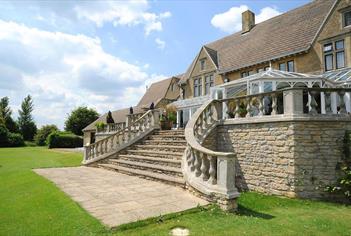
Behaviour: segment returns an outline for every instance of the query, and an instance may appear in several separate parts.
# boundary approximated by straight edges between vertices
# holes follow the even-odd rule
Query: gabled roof
[[[114,111],[111,112],[115,123],[119,123],[126,122],[126,118],[130,111],[130,108],[123,108],[125,109],[121,109]],[[83,131],[87,131],[94,130],[96,129],[95,125],[97,122],[101,122],[106,123],[106,118],[108,113],[105,113],[105,114],[101,116],[96,120],[83,129]],[[138,107],[133,107],[133,112],[134,114],[141,113],[143,112],[142,108]]]
[[[153,102],[155,106],[156,106],[158,102],[164,98],[165,98],[167,92],[173,78],[180,79],[176,76],[174,76],[169,78],[152,84],[147,90],[144,95],[141,99],[137,105],[138,106],[142,106],[149,107],[151,104]],[[183,75],[179,75],[177,76],[181,76]]]
[[[250,32],[244,34],[238,32],[223,38],[205,45],[207,51],[212,50],[211,55],[215,50],[217,53],[217,59],[219,71],[221,73],[232,71],[287,56],[308,51],[318,35],[324,23],[337,1],[338,0],[315,0],[315,1],[280,15],[258,24],[253,27]],[[183,77],[181,83],[188,79],[189,74],[187,74]],[[194,60],[190,68],[195,63]]]

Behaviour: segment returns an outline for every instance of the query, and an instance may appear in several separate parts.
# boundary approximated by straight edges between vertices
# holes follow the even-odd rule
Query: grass
[[[177,213],[120,226],[113,230],[105,228],[99,221],[92,217],[83,209],[57,188],[54,184],[42,177],[35,174],[31,169],[43,167],[78,166],[82,157],[80,153],[69,153],[52,151],[41,147],[28,147],[24,148],[6,148],[0,149],[0,235],[134,235],[169,235],[169,231],[173,228],[179,226],[188,228],[192,235],[312,235],[351,235],[351,207],[329,203],[294,199],[288,199],[252,193],[245,193],[240,197],[238,214],[225,213],[215,206],[194,209],[181,213]]]

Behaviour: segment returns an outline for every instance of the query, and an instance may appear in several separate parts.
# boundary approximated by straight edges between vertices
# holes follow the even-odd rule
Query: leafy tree
[[[28,95],[23,101],[21,105],[21,110],[19,110],[19,114],[18,123],[20,132],[25,140],[29,140],[29,141],[33,140],[34,135],[36,134],[37,128],[35,124],[31,113],[33,112],[34,107],[32,99],[30,95]]]
[[[11,108],[9,106],[9,99],[8,97],[4,97],[0,99],[0,117],[2,117],[4,119],[6,128],[11,132],[15,133],[19,132],[18,126],[11,116],[12,114]]]
[[[9,133],[7,129],[4,124],[5,123],[0,123],[0,147],[4,147],[7,146],[8,142],[8,133]]]
[[[59,130],[56,125],[43,125],[38,131],[34,138],[36,144],[40,146],[43,146],[47,144],[46,142],[47,138],[52,132],[57,131]]]
[[[109,111],[106,118],[106,122],[107,124],[111,124],[115,123],[113,118],[112,115],[111,111]]]
[[[82,106],[83,107],[79,107],[72,111],[65,122],[65,129],[66,131],[70,131],[75,134],[77,135],[81,135],[83,134],[82,129],[84,128],[94,121],[99,118],[99,114],[93,109],[90,109],[86,107]]]

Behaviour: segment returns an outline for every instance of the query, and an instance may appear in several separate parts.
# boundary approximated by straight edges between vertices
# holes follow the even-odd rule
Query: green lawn
[[[112,231],[107,229],[87,213],[49,181],[31,171],[31,168],[69,166],[79,166],[81,159],[81,154],[73,153],[61,153],[48,150],[44,148],[28,147],[26,148],[6,148],[0,149],[0,235],[129,235],[169,235],[169,230],[176,226],[181,226],[189,228],[192,235],[313,235],[351,235],[351,208],[340,205],[313,201],[287,199],[251,193],[242,194],[239,201],[239,215],[231,214],[223,212],[213,206],[201,209],[190,210],[182,214],[175,214],[122,226]]]

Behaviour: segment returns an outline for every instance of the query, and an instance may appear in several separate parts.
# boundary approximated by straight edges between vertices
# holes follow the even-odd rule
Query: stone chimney
[[[242,13],[242,33],[246,33],[250,31],[255,25],[255,15],[252,11],[248,10]]]

